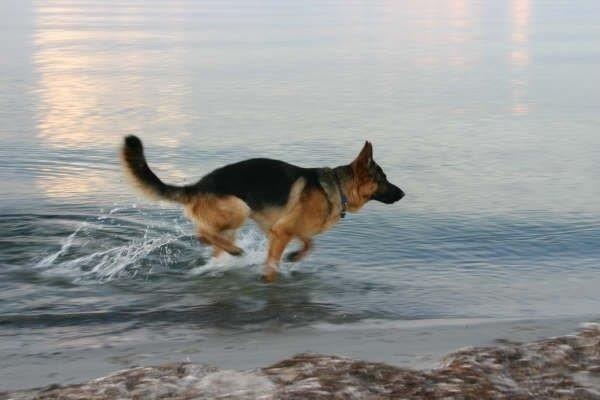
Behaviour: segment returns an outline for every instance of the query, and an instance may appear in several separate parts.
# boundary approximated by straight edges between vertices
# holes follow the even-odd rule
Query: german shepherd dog
[[[152,198],[166,200],[182,204],[188,217],[196,224],[199,241],[213,246],[213,256],[218,256],[224,251],[235,256],[243,255],[243,250],[235,244],[236,230],[242,226],[248,217],[256,221],[268,236],[269,242],[267,259],[263,271],[263,279],[270,283],[276,279],[278,265],[285,248],[293,238],[299,239],[303,245],[300,250],[289,253],[285,258],[289,261],[298,261],[305,257],[312,247],[312,237],[327,230],[348,212],[358,212],[368,200],[376,200],[390,205],[404,197],[404,192],[398,187],[390,183],[382,169],[373,159],[372,144],[367,141],[356,159],[349,164],[331,168],[304,168],[277,160],[262,158],[251,159],[224,166],[208,174],[194,184],[183,186],[176,186],[163,183],[149,168],[144,155],[142,143],[137,136],[126,136],[122,150],[122,158],[126,171],[137,187]]]

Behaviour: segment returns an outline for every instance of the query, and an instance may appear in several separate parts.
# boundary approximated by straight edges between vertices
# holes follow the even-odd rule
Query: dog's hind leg
[[[250,208],[240,199],[234,196],[220,197],[209,195],[198,198],[194,203],[187,211],[188,215],[197,222],[198,230],[198,239],[202,242],[212,245],[214,249],[213,255],[216,256],[223,250],[233,255],[238,256],[243,254],[243,250],[235,245],[235,231],[244,223],[250,212]]]
[[[229,229],[222,232],[220,234],[222,237],[228,240],[235,245],[235,241],[236,235],[237,230],[233,229]],[[218,257],[225,252],[223,248],[215,245],[213,245],[213,252],[212,256],[216,258],[217,257]]]
[[[217,256],[222,252],[219,250],[223,250],[230,254],[235,256],[239,256],[243,255],[244,251],[236,245],[229,237],[211,229],[202,226],[199,230],[199,236],[200,240],[206,241],[213,246],[213,256]]]

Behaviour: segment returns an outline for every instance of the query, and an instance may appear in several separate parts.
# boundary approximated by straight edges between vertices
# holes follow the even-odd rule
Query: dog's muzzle
[[[399,188],[397,188],[398,192],[397,193],[397,200],[395,201],[398,201],[402,199],[405,195],[405,192],[403,191]]]
[[[391,194],[391,199],[390,203],[393,203],[398,201],[402,199],[405,195],[404,191],[403,191],[398,187],[394,186],[394,189]]]
[[[373,200],[377,200],[386,204],[391,204],[396,202],[403,198],[406,194],[400,188],[392,184],[389,184],[388,188],[383,194],[379,194],[373,197]]]

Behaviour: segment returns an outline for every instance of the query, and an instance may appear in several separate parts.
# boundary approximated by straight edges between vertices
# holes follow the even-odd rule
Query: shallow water
[[[209,347],[213,336],[239,342],[265,331],[303,338],[299,332],[350,331],[358,324],[429,320],[437,321],[568,318],[583,319],[599,315],[600,157],[598,67],[600,60],[599,4],[593,0],[574,3],[530,0],[347,3],[143,1],[48,1],[31,3],[9,0],[0,5],[0,25],[7,40],[0,42],[0,233],[0,367],[9,374],[0,380],[6,386],[32,386],[45,379],[77,379],[76,373],[39,376],[33,366],[45,359],[86,364],[85,355],[74,361],[61,354],[61,347],[88,349],[92,344],[169,342],[181,337],[200,336]],[[393,206],[370,204],[318,239],[314,255],[297,265],[283,264],[281,280],[269,287],[259,281],[260,265],[265,255],[265,240],[252,224],[245,227],[238,240],[248,255],[212,261],[193,236],[193,228],[174,205],[152,203],[137,197],[122,177],[117,154],[123,135],[136,133],[144,140],[150,165],[166,182],[189,183],[222,164],[254,156],[274,157],[306,166],[333,166],[350,161],[367,138],[374,143],[376,159],[408,196]],[[19,366],[38,381],[13,383]]]

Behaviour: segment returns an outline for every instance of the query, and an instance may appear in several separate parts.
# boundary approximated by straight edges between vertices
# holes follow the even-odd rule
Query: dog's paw
[[[290,262],[297,262],[301,260],[303,255],[302,252],[298,251],[293,251],[285,255],[285,261]]]
[[[262,274],[261,279],[264,283],[274,283],[277,278],[277,271],[273,270],[267,270]]]

